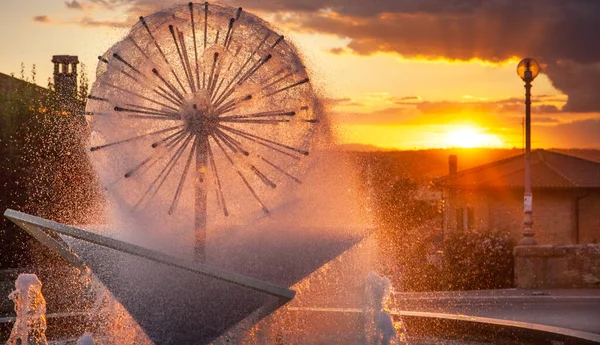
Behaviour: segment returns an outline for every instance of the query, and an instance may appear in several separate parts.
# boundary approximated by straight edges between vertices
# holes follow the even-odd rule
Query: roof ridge
[[[547,152],[552,153],[554,153],[553,152],[542,150],[538,151],[537,151],[540,161],[555,173],[569,182],[574,186],[580,186],[577,182],[573,180],[569,177],[564,174],[560,171],[554,166],[545,159],[543,153]],[[564,156],[571,157],[573,156],[565,155]]]
[[[548,150],[543,150],[554,154],[555,154],[572,158],[590,163],[597,164],[595,165],[600,165],[600,162],[595,161],[591,160],[576,156],[570,155],[556,151],[552,151],[554,150],[552,149]]]
[[[523,153],[512,156],[511,156],[485,164],[476,166],[465,170],[459,171],[454,174],[448,174],[440,177],[435,180],[442,180],[446,178],[456,178],[467,173],[468,173],[485,169],[491,166],[499,165],[508,161],[524,155],[524,153]]]

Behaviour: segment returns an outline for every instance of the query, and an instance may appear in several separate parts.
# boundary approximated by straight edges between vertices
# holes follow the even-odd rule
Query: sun
[[[448,132],[445,139],[446,146],[455,147],[467,148],[484,147],[500,147],[504,144],[497,135],[484,133],[482,129],[478,129],[471,127],[461,127]]]

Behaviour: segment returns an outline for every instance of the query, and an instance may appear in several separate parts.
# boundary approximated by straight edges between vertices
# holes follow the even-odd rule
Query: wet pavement
[[[600,334],[600,289],[531,290],[507,289],[505,290],[492,290],[470,291],[414,293],[394,293],[394,308],[401,311],[406,311],[465,315],[556,327],[577,331]]]

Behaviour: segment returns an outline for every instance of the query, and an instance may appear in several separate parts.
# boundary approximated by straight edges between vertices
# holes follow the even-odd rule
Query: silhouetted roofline
[[[541,149],[532,150],[532,169],[536,173],[532,180],[533,187],[537,189],[594,188],[600,188],[600,163],[558,152]],[[495,188],[522,188],[524,184],[524,178],[518,179],[524,173],[524,154],[520,154],[461,171],[451,175],[446,175],[431,181],[436,188],[490,189]],[[522,160],[523,164],[518,164],[518,160]]]

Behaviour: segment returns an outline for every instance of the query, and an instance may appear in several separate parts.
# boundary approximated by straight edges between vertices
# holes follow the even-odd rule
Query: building
[[[12,76],[0,73],[0,157],[3,161],[0,165],[0,215],[8,208],[18,209],[49,218],[58,213],[59,203],[74,200],[76,195],[87,187],[82,180],[92,180],[93,176],[87,168],[87,161],[79,162],[75,161],[86,159],[85,150],[81,143],[88,133],[83,113],[86,103],[77,98],[77,56],[53,56],[54,69],[54,88],[46,88]],[[20,263],[8,262],[13,258],[28,256],[30,238],[0,216],[0,268],[13,266]],[[61,175],[58,170],[63,167],[68,167],[70,174]],[[75,186],[67,193],[58,193],[66,188],[68,183]],[[41,251],[46,250],[42,247],[35,249]],[[36,202],[31,202],[35,195]]]
[[[61,110],[67,111],[75,114],[83,112],[86,103],[78,99],[78,80],[77,65],[79,61],[77,56],[61,55],[54,55],[51,60],[54,65],[53,81],[54,91],[12,76],[0,73],[0,95],[5,96],[12,94],[19,96],[18,93],[28,89],[40,95],[49,96],[45,98],[45,102],[52,102],[60,105]]]
[[[533,227],[537,244],[584,244],[600,242],[600,163],[587,160],[556,152],[539,149],[531,152],[531,175],[533,198]],[[495,230],[507,233],[517,242],[521,239],[523,226],[524,162],[524,155],[518,155],[459,172],[456,155],[449,158],[449,175],[433,180],[434,186],[443,192],[444,206],[444,232],[470,228]]]
[[[61,101],[67,101],[75,99],[77,95],[77,65],[79,61],[77,56],[61,55],[54,55],[51,62],[54,64],[54,74],[53,72],[55,91]]]

